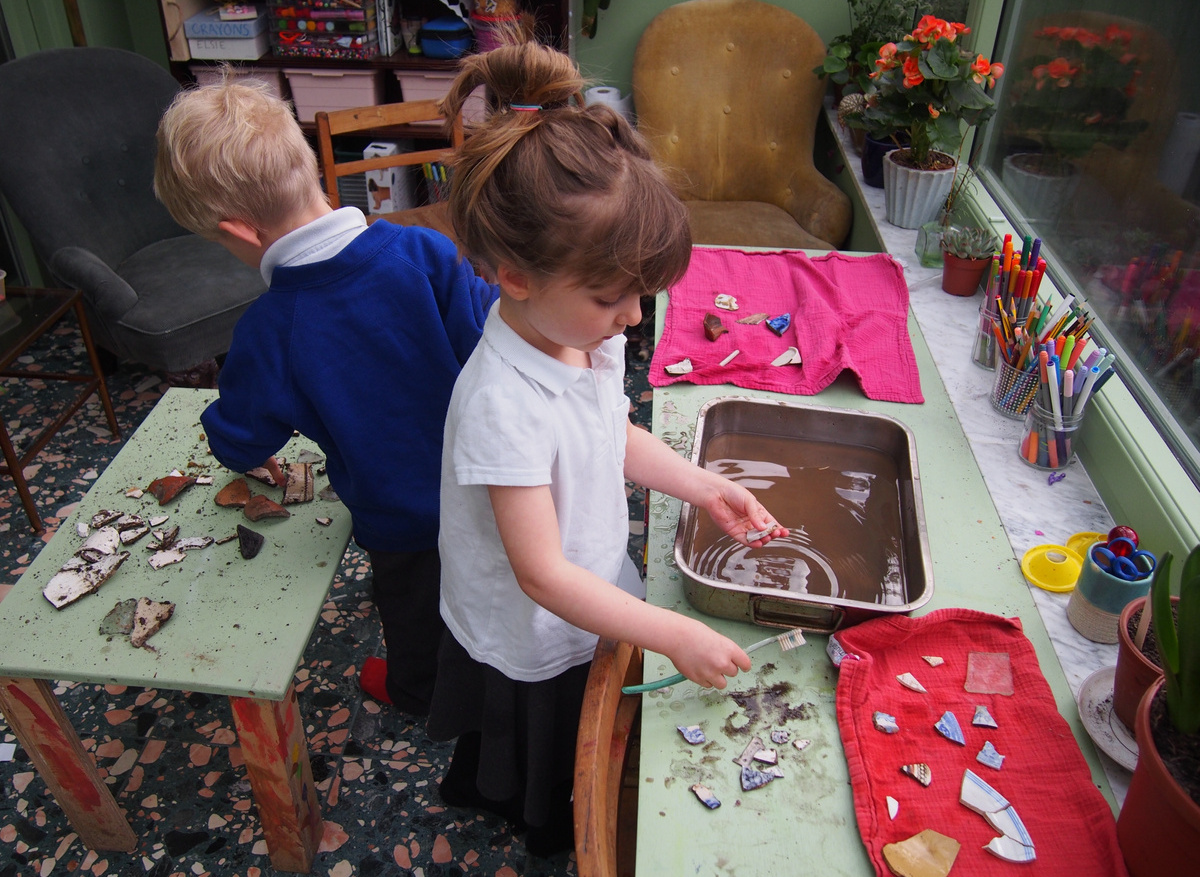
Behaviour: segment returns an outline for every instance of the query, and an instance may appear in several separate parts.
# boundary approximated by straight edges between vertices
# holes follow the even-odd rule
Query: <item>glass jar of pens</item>
[[[1018,449],[1023,461],[1039,469],[1059,470],[1067,467],[1074,457],[1076,435],[1081,426],[1088,403],[1112,373],[1113,356],[1100,349],[1072,366],[1069,357],[1063,366],[1063,356],[1051,354],[1049,344],[1038,353],[1039,384],[1036,396],[1027,413]]]

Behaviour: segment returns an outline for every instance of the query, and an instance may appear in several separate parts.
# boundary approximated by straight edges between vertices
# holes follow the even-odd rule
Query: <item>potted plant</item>
[[[1006,105],[1006,137],[1017,149],[1002,160],[1002,181],[1027,212],[1053,219],[1079,182],[1076,161],[1087,154],[1098,142],[1120,150],[1148,126],[1147,120],[1126,118],[1137,91],[1141,73],[1138,55],[1132,51],[1133,32],[1113,22],[1101,32],[1083,27],[1043,26],[1025,43],[1026,53],[1017,61],[1014,75],[1002,98]]]
[[[827,78],[833,86],[835,103],[839,103],[844,95],[865,92],[869,83],[868,74],[874,70],[874,62],[882,45],[901,37],[913,23],[918,0],[847,0],[852,27],[849,33],[838,35],[829,42],[825,59],[812,71],[820,78]]]
[[[1000,246],[1000,240],[990,228],[950,226],[941,235],[941,246],[943,257],[943,268],[942,287],[945,292],[960,296],[973,296],[978,289],[981,280]]]
[[[1118,649],[1114,674],[1113,712],[1130,731],[1136,734],[1135,721],[1138,706],[1144,694],[1162,675],[1158,650],[1153,630],[1152,607],[1148,597],[1140,597],[1125,605],[1118,620]]]
[[[1154,630],[1164,677],[1142,697],[1135,721],[1140,755],[1117,824],[1118,841],[1131,877],[1180,877],[1196,873],[1195,853],[1200,847],[1200,546],[1195,547],[1185,561],[1178,599],[1173,608],[1170,592],[1170,552],[1165,552],[1155,573],[1149,594],[1154,616]]]
[[[952,186],[959,153],[967,130],[992,116],[997,108],[987,92],[1003,72],[1003,64],[993,64],[981,54],[973,56],[960,45],[958,37],[969,32],[967,26],[926,15],[905,39],[881,47],[861,109],[849,123],[864,127],[870,136],[907,137],[907,143],[884,156],[885,205],[887,221],[902,228],[916,228],[934,218]]]

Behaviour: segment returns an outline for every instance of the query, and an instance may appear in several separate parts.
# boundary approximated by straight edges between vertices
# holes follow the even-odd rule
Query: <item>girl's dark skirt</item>
[[[573,778],[576,737],[590,662],[569,669],[551,679],[535,683],[513,681],[494,668],[474,660],[449,632],[441,639],[438,674],[426,731],[433,740],[459,739],[450,769],[442,784],[443,799],[452,804],[481,806],[535,829],[549,824],[552,817],[562,818],[563,808],[569,808]]]

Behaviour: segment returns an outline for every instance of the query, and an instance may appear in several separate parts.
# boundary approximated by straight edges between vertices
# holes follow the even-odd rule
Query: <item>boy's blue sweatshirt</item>
[[[287,442],[296,430],[315,441],[326,455],[329,480],[352,515],[355,540],[364,548],[377,551],[414,551],[437,547],[440,463],[444,421],[454,381],[476,345],[497,290],[477,276],[446,237],[423,228],[397,226],[377,220],[332,259],[300,266],[274,268],[270,286],[238,321],[220,377],[220,396],[201,417],[213,455],[225,466],[240,473],[261,465]]]

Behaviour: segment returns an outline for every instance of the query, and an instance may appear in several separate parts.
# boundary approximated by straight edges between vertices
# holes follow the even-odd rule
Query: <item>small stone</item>
[[[241,554],[244,559],[253,559],[260,551],[265,541],[264,537],[260,534],[238,523],[236,530],[239,543],[239,549]]]
[[[724,326],[718,316],[709,312],[704,318],[703,325],[706,338],[710,341],[716,341],[720,336],[728,331]]]

